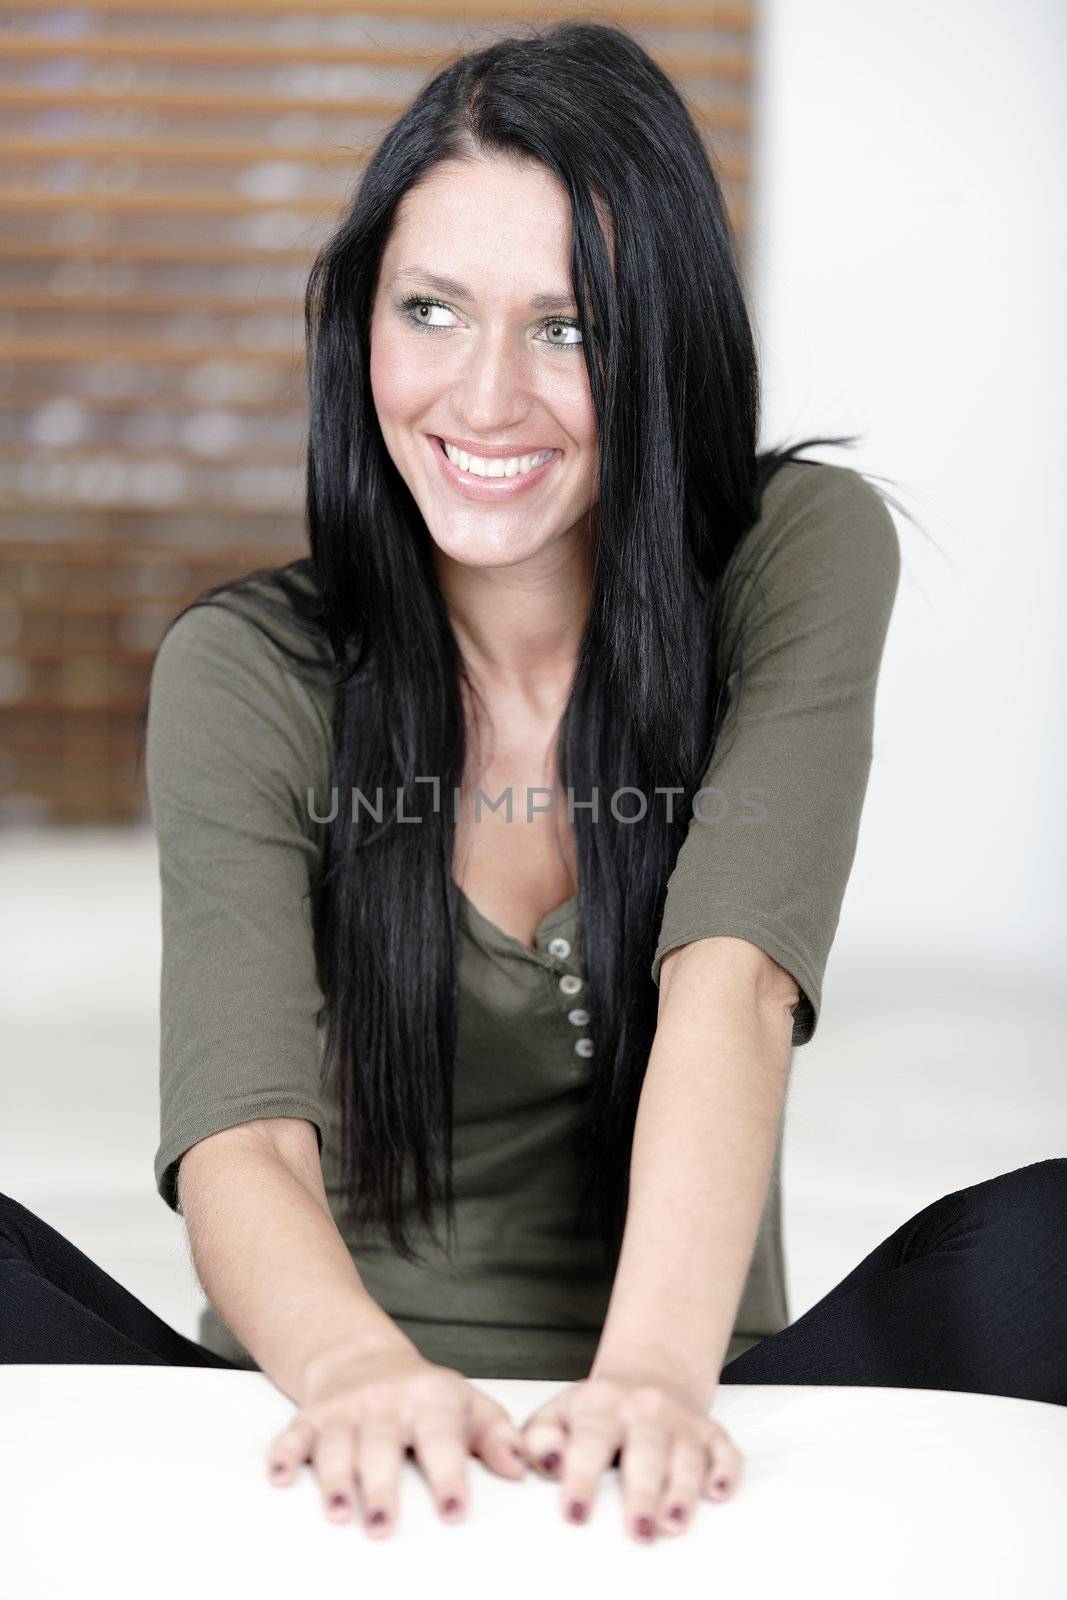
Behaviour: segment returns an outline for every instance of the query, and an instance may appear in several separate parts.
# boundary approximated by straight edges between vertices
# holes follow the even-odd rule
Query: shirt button
[[[575,1052],[582,1057],[588,1057],[592,1055],[594,1051],[594,1044],[592,1038],[584,1037],[575,1042]]]
[[[569,1022],[576,1026],[582,1027],[588,1024],[590,1018],[590,1014],[587,1010],[580,1008],[576,1008],[569,1011],[568,1016]]]
[[[565,959],[571,954],[571,945],[569,941],[562,937],[554,937],[549,943],[547,947],[548,951],[551,955],[560,959]]]
[[[577,994],[581,989],[583,985],[583,980],[575,974],[565,974],[559,978],[559,987],[561,992],[569,996]]]

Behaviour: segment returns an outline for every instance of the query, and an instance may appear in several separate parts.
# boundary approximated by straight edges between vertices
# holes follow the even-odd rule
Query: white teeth
[[[473,475],[490,478],[511,477],[524,474],[548,460],[554,452],[550,450],[532,455],[508,458],[480,458],[457,448],[447,441],[442,441],[446,455],[454,464]]]

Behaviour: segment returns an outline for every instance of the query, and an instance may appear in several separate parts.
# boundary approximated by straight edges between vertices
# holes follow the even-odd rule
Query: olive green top
[[[286,669],[283,656],[245,617],[210,604],[185,613],[165,636],[153,665],[146,753],[149,798],[159,846],[162,899],[161,1136],[153,1166],[160,1196],[177,1211],[176,1167],[188,1146],[222,1128],[261,1117],[306,1117],[317,1129],[327,1194],[365,1288],[429,1358],[475,1377],[577,1379],[588,1374],[612,1288],[594,1241],[576,1228],[578,1128],[595,1042],[588,1032],[576,898],[544,917],[533,949],[489,922],[462,893],[454,1138],[457,1245],[452,1257],[413,1224],[423,1264],[406,1265],[381,1237],[354,1235],[340,1212],[340,1129],[336,1096],[320,1083],[323,996],[318,984],[308,892],[322,861],[326,827],[309,816],[308,789],[313,786],[323,816],[333,782],[330,690]],[[794,1013],[793,1046],[810,1040],[819,1018],[822,981],[854,855],[870,764],[877,675],[901,567],[896,528],[879,494],[851,468],[787,462],[765,490],[762,514],[731,556],[759,581],[737,587],[741,672],[698,808],[670,879],[651,975],[669,950],[703,936],[734,935],[760,946],[796,978],[802,997]],[[788,1324],[782,1247],[779,1139],[770,1187],[726,1359]],[[249,1368],[255,1363],[205,1302],[198,1337],[210,1348]]]

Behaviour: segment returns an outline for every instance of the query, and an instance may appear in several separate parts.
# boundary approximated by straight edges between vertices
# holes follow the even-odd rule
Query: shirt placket
[[[556,935],[547,943],[546,952],[551,959],[562,1003],[567,1005],[566,1015],[568,1023],[576,1032],[573,1042],[574,1053],[581,1058],[588,1058],[594,1053],[595,1043],[587,1031],[591,1013],[579,1001],[585,990],[585,978],[578,970],[571,941],[561,935]]]

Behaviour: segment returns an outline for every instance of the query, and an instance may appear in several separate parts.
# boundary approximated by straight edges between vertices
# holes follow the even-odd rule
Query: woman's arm
[[[900,549],[893,520],[875,489],[850,469],[794,462],[772,478],[759,523],[741,545],[725,635],[739,644],[739,667],[723,730],[704,779],[712,801],[706,813],[696,808],[669,882],[652,974],[661,991],[658,1024],[639,1103],[631,1162],[631,1197],[616,1280],[594,1368],[651,1360],[664,1379],[680,1372],[701,1399],[714,1393],[755,1245],[779,1134],[792,1048],[811,1039],[819,1016],[822,982],[856,847],[872,756],[875,701],[881,656],[900,575]]]
[[[183,1155],[178,1171],[179,1193],[197,1276],[219,1315],[274,1384],[300,1406],[312,1383],[324,1377],[331,1361],[394,1346],[418,1353],[413,1343],[367,1293],[331,1214],[323,1183],[315,1129],[309,1121],[292,1118],[267,1118],[229,1128],[198,1142]]]
[[[631,1159],[630,1196],[621,1251],[609,1307],[590,1377],[623,1371],[682,1388],[702,1410],[712,1403],[752,1255],[772,1170],[790,1065],[796,981],[761,949],[737,937],[711,937],[676,948],[661,960],[659,1021],[639,1102]]]
[[[267,1375],[298,1403],[328,1360],[365,1351],[379,1341],[411,1351],[411,1341],[369,1297],[330,1212],[318,1148],[331,1119],[318,1034],[324,999],[317,977],[311,894],[321,874],[322,835],[308,823],[307,790],[330,793],[330,696],[284,670],[280,652],[248,620],[216,605],[205,605],[180,616],[162,642],[153,666],[146,747],[146,776],[160,854],[162,935],[160,1095],[161,1127],[154,1167],[160,1195],[185,1217],[196,1271],[214,1308]]]

